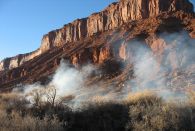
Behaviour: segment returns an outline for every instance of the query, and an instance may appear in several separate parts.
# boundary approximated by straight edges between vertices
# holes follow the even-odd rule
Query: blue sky
[[[36,49],[40,46],[41,40],[43,35],[50,31],[55,29],[60,28],[65,24],[70,22],[78,18],[86,17],[95,12],[101,11],[103,9],[111,3],[118,0],[60,0],[0,0],[0,60],[6,57],[14,56],[15,55],[32,51]],[[195,0],[191,0],[194,4],[195,4]]]
[[[64,24],[71,22],[76,19],[86,17],[95,12],[100,11],[116,0],[0,0],[0,60],[6,57],[14,56],[15,55],[32,51],[36,49],[40,46],[41,40],[43,35],[52,30],[63,27]]]

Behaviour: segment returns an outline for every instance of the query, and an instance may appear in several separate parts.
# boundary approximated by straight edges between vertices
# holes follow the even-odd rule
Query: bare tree
[[[27,97],[30,97],[30,101],[32,102],[34,106],[39,107],[42,105],[43,101],[44,94],[44,90],[42,89],[34,89],[36,90],[32,90],[29,94],[28,92]]]
[[[73,95],[63,96],[58,96],[57,93],[58,95],[57,88],[55,86],[51,85],[50,85],[45,88],[36,89],[30,92],[27,96],[28,97],[29,97],[31,102],[34,106],[39,107],[44,106],[42,105],[47,104],[53,108],[53,107],[57,106],[62,105],[69,102],[75,98]]]
[[[47,88],[45,92],[46,98],[48,103],[53,107],[54,107],[57,101],[57,89],[53,86],[51,86]]]

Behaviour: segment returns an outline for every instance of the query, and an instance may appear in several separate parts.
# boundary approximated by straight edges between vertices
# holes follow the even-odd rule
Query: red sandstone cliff
[[[187,0],[121,0],[117,3],[114,3],[110,5],[105,9],[101,12],[92,14],[92,15],[86,18],[82,19],[75,20],[75,21],[64,26],[63,28],[50,32],[43,37],[40,48],[34,52],[27,54],[21,55],[15,56],[17,57],[8,58],[0,62],[0,71],[15,68],[30,60],[55,47],[57,47],[74,42],[90,37],[96,34],[117,28],[128,22],[136,20],[145,19],[150,17],[154,17],[165,12],[169,12],[182,11],[188,13],[193,13],[193,5]],[[100,52],[100,62],[104,55],[109,55],[104,53],[106,49],[102,49]],[[76,58],[73,58],[73,64],[76,60],[77,62]],[[121,51],[120,55],[122,56],[123,54]],[[192,31],[191,35],[194,36],[193,33]]]
[[[82,66],[84,64],[91,63],[108,73],[113,72],[118,75],[119,71],[114,71],[118,64],[116,61],[124,62],[130,61],[134,59],[134,54],[138,51],[132,46],[137,44],[136,42],[142,43],[149,48],[150,48],[153,53],[158,56],[158,62],[161,63],[168,57],[164,55],[165,53],[174,46],[174,39],[167,41],[166,39],[159,36],[160,33],[167,32],[171,33],[183,31],[183,30],[188,33],[183,35],[189,40],[195,37],[195,17],[192,4],[187,0],[136,0],[122,0],[118,3],[114,3],[101,12],[94,14],[87,18],[75,21],[72,23],[65,25],[63,28],[50,32],[43,37],[41,47],[34,52],[6,59],[0,63],[0,91],[9,90],[19,84],[30,84],[39,81],[45,83],[48,81],[48,76],[52,75],[58,67],[61,59],[64,59],[72,64],[76,67]],[[127,65],[126,69],[123,71],[122,76],[113,77],[113,73],[105,78],[113,78],[106,83],[106,85],[116,83],[120,85],[124,81],[130,77],[133,73],[131,65]],[[174,60],[169,60],[172,66],[171,68],[176,69],[175,62]],[[172,51],[171,59],[175,59],[177,56]],[[110,71],[105,71],[106,68]]]
[[[101,12],[92,14],[92,15],[87,18],[75,20],[75,21],[66,25],[62,28],[58,30],[54,31],[51,32],[44,36],[41,45],[41,50],[44,51],[48,50],[52,47],[58,46],[71,42],[77,41],[83,38],[89,37],[97,33],[102,32],[113,29],[122,25],[130,21],[148,18],[151,17],[156,16],[163,12],[172,12],[181,10],[188,13],[192,13],[193,11],[193,5],[187,0],[134,0],[121,0],[120,2],[111,4],[111,5]]]

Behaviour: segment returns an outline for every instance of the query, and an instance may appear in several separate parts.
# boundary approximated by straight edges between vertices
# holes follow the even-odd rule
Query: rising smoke
[[[165,44],[163,47],[161,54],[155,54],[146,44],[139,41],[130,42],[126,43],[128,51],[129,59],[125,60],[134,65],[134,75],[135,77],[130,80],[128,80],[124,83],[125,85],[121,91],[122,92],[117,92],[113,89],[117,88],[109,84],[107,88],[102,88],[94,83],[91,87],[87,87],[85,83],[88,77],[94,71],[98,71],[93,65],[89,65],[83,66],[83,68],[79,70],[68,66],[66,62],[62,60],[60,65],[53,77],[52,81],[48,85],[44,86],[37,83],[33,85],[29,85],[25,86],[23,94],[27,95],[34,90],[46,90],[51,87],[55,87],[57,100],[58,99],[69,96],[72,96],[68,103],[71,107],[78,107],[84,102],[102,100],[110,101],[112,100],[116,101],[120,101],[126,98],[130,92],[139,92],[145,90],[149,90],[153,91],[167,99],[169,98],[180,97],[186,93],[180,92],[192,88],[194,91],[195,77],[195,41],[189,37],[189,35],[185,32],[181,32],[179,33],[169,34],[165,33],[160,35],[159,38],[163,40]]]
[[[167,99],[167,98],[172,97],[183,97],[183,93],[187,93],[183,90],[187,90],[192,87],[193,87],[195,83],[194,79],[195,67],[195,40],[191,39],[186,32],[181,32],[172,34],[165,33],[161,34],[158,39],[161,39],[164,45],[160,49],[161,54],[155,53],[149,48],[142,46],[144,44],[137,44],[136,48],[136,52],[134,54],[134,70],[136,79],[133,82],[136,81],[136,85],[133,88],[135,92],[145,90],[149,90],[156,91],[160,95]],[[161,43],[155,43],[158,45]]]

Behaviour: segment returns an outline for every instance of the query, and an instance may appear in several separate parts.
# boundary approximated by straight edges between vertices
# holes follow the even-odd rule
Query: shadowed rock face
[[[58,47],[68,43],[78,41],[94,35],[95,34],[113,29],[118,27],[130,21],[136,20],[143,19],[156,16],[163,12],[172,12],[181,10],[187,13],[193,13],[193,5],[187,0],[122,0],[117,3],[114,3],[110,5],[104,10],[101,12],[92,14],[92,15],[86,18],[82,19],[75,20],[75,21],[66,25],[62,28],[54,31],[52,31],[45,35],[44,36],[41,43],[41,47],[35,52],[6,59],[0,62],[0,71],[2,70],[15,68],[21,65],[25,62],[30,60],[54,47]]]
[[[128,59],[133,59],[136,50],[127,43],[133,43],[134,39],[143,43],[155,53],[160,56],[164,53],[168,43],[162,38],[158,37],[158,34],[164,32],[177,32],[182,30],[186,30],[191,38],[195,38],[195,32],[193,5],[187,0],[121,0],[120,2],[111,4],[111,5],[101,12],[92,15],[87,18],[74,21],[75,22],[65,25],[63,28],[50,32],[43,37],[40,48],[34,52],[6,59],[0,62],[0,90],[10,90],[14,86],[21,83],[33,83],[39,81],[46,83],[49,75],[53,74],[59,65],[62,58],[68,61],[76,67],[82,66],[87,63],[91,63],[97,65],[103,65],[111,59],[124,62]],[[159,63],[162,63],[164,57],[159,57]]]

